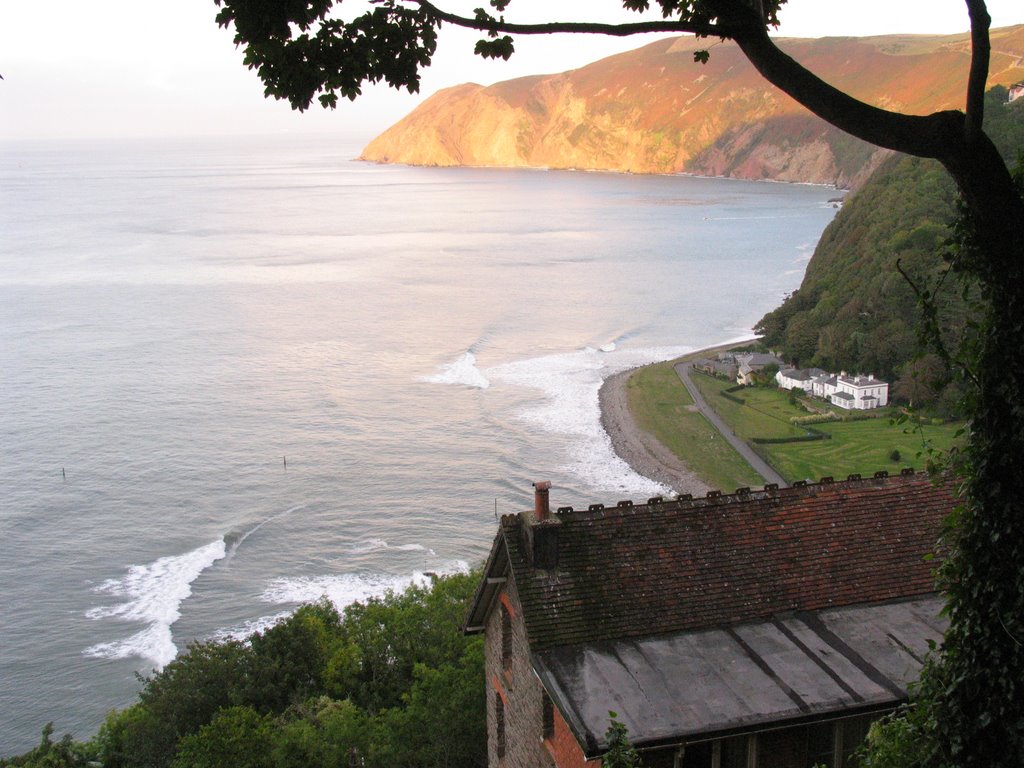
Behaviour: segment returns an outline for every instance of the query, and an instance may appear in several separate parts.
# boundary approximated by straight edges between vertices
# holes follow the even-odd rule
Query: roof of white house
[[[866,376],[862,375],[850,376],[840,376],[838,380],[850,386],[859,388],[881,386],[888,386],[888,382],[876,378],[870,374]]]
[[[812,379],[808,371],[801,369],[788,368],[780,371],[780,375],[785,378],[797,381],[806,381]]]

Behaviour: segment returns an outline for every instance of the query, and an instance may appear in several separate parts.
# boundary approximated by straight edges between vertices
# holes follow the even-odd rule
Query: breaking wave
[[[490,382],[476,366],[476,356],[471,352],[467,351],[454,361],[442,366],[436,374],[422,377],[418,380],[429,383],[461,385],[481,389],[486,389],[490,386]]]
[[[152,661],[159,670],[176,657],[178,650],[174,643],[171,628],[180,617],[180,605],[192,594],[191,585],[204,571],[227,554],[225,539],[219,539],[182,555],[163,557],[147,565],[131,565],[124,577],[107,580],[95,588],[96,592],[123,599],[118,604],[91,608],[85,613],[88,618],[97,620],[112,618],[145,624],[143,629],[124,639],[96,644],[82,651],[87,656],[116,659],[132,657],[140,657]]]

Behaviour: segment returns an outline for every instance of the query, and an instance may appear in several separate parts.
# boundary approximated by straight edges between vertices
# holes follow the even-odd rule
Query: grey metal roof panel
[[[826,627],[844,640],[853,651],[871,662],[882,675],[905,691],[907,684],[917,679],[922,661],[929,651],[928,641],[939,642],[946,623],[938,617],[943,604],[940,598],[862,608],[850,608],[843,611],[822,611],[819,617]]]
[[[589,756],[601,752],[611,710],[617,713],[636,746],[671,743],[706,734],[751,730],[800,719],[893,704],[906,697],[906,684],[917,677],[928,640],[940,640],[944,622],[937,617],[943,601],[932,596],[916,600],[807,613],[733,627],[648,638],[556,648],[534,654],[534,667]]]

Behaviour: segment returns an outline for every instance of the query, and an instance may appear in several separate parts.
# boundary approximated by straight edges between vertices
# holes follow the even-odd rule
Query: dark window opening
[[[713,746],[712,742],[705,742],[696,744],[686,744],[681,763],[681,768],[711,768],[713,757]]]
[[[497,757],[500,759],[504,758],[506,749],[505,726],[504,702],[500,694],[496,692],[494,700],[495,702],[495,712],[496,734],[495,742]]]
[[[510,670],[512,665],[512,621],[511,614],[506,606],[502,603],[501,612],[501,630],[502,652],[502,665],[504,670]]]
[[[870,726],[877,719],[877,715],[867,715],[844,720],[841,725],[842,763],[842,768],[856,768],[860,765],[856,757],[856,753],[866,740]]]
[[[547,691],[542,691],[542,727],[543,739],[547,740],[554,736],[554,708],[553,703]]]
[[[719,764],[720,768],[746,768],[748,764],[748,746],[749,740],[747,736],[740,736],[721,740],[720,749],[720,760]]]
[[[827,768],[835,768],[835,724],[831,722],[815,724],[808,726],[807,756],[805,762],[808,768],[821,765]]]

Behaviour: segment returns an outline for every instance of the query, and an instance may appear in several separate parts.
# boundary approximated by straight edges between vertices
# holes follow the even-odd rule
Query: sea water
[[[554,506],[644,498],[665,490],[619,461],[600,426],[597,395],[601,380],[616,371],[749,335],[752,324],[798,285],[814,245],[834,213],[827,188],[681,177],[517,170],[412,168],[355,162],[359,147],[338,140],[282,139],[0,145],[0,719],[0,755],[32,748],[46,722],[81,739],[93,734],[108,710],[129,705],[140,687],[135,675],[163,667],[193,641],[238,637],[265,627],[302,604],[325,596],[340,606],[441,573],[468,569],[487,556],[497,515],[531,507],[531,481],[552,480]]]

